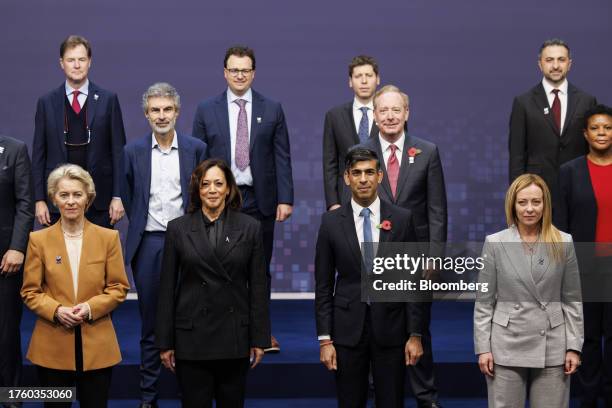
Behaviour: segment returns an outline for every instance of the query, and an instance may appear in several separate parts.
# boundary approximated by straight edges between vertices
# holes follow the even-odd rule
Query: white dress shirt
[[[566,78],[559,87],[555,88],[544,78],[542,82],[543,87],[548,100],[549,108],[548,115],[552,115],[552,107],[555,95],[552,91],[555,89],[559,89],[558,96],[560,101],[561,107],[561,118],[560,122],[561,126],[561,130],[563,129],[566,117],[568,100],[568,82]]]
[[[242,96],[236,96],[228,87],[227,94],[228,111],[231,148],[231,169],[236,181],[237,185],[242,186],[244,185],[249,186],[253,186],[253,179],[250,165],[243,170],[241,170],[236,166],[235,161],[236,140],[237,124],[240,107],[235,101],[238,99],[243,99],[247,101],[245,108],[247,116],[247,126],[250,144],[250,140],[252,109],[252,90],[250,89]]]
[[[373,242],[379,242],[380,231],[379,227],[381,218],[380,213],[380,200],[377,196],[374,202],[372,202],[368,208],[370,209],[370,223]],[[357,237],[360,245],[360,250],[364,240],[363,226],[364,224],[364,217],[360,215],[362,210],[365,209],[351,198],[351,208],[352,206],[354,220]],[[330,340],[331,336],[328,334],[318,335],[318,340]]]
[[[89,80],[87,79],[83,85],[83,86],[77,89],[79,92],[78,99],[80,107],[83,108],[87,99],[88,94]],[[73,101],[73,92],[76,90],[70,86],[66,80],[65,86],[65,90],[68,100],[72,105]]]
[[[373,111],[373,103],[371,100],[367,105],[361,104],[355,96],[353,103],[353,117],[355,125],[356,132],[359,132],[360,123],[363,115],[360,108],[366,106],[368,109],[367,113],[368,117],[368,125],[369,123],[368,136],[369,136],[374,122]]]
[[[391,157],[391,150],[390,145],[392,144],[387,141],[379,134],[379,139],[381,147],[383,154],[383,164],[387,169],[387,165],[390,155]],[[397,146],[396,155],[399,164],[401,168],[401,165],[403,156],[405,140],[405,133],[402,133],[401,137],[393,144]]]
[[[156,231],[166,231],[168,222],[183,215],[184,211],[180,178],[180,174],[179,147],[176,132],[174,132],[172,144],[169,150],[162,150],[159,145],[154,135],[152,133],[151,172],[151,176],[148,215],[145,231],[153,232]]]

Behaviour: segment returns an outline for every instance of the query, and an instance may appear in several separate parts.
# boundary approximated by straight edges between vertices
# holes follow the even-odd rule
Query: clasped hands
[[[72,328],[81,324],[85,321],[89,319],[90,313],[90,306],[86,303],[81,303],[71,307],[61,306],[56,309],[55,316],[58,322],[67,328]]]

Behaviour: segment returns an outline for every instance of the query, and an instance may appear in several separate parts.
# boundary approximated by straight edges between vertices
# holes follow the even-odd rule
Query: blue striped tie
[[[367,113],[368,111],[368,107],[363,106],[365,107],[358,108],[362,111],[362,117],[359,126],[358,134],[360,142],[364,142],[368,139],[369,135],[369,121]]]

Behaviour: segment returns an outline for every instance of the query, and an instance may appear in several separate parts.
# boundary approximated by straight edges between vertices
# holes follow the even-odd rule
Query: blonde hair
[[[544,180],[538,175],[526,173],[516,178],[507,190],[505,200],[505,209],[506,219],[508,227],[515,226],[518,228],[518,218],[516,214],[516,201],[518,192],[532,185],[539,187],[542,191],[543,195],[543,207],[542,216],[540,220],[540,231],[542,242],[546,243],[550,254],[555,260],[559,261],[563,259],[563,246],[560,232],[552,223],[552,201],[550,191]]]
[[[96,196],[95,185],[90,174],[80,166],[73,164],[63,164],[55,168],[49,175],[47,181],[47,193],[50,200],[53,201],[53,198],[57,192],[57,187],[60,180],[65,179],[76,180],[82,183],[88,199],[86,211],[91,206]]]
[[[373,106],[376,110],[376,102],[378,98],[382,95],[386,93],[390,93],[394,92],[400,95],[404,103],[404,106],[407,110],[409,106],[409,99],[408,95],[400,90],[397,86],[391,85],[385,85],[378,90],[375,94],[373,100]]]

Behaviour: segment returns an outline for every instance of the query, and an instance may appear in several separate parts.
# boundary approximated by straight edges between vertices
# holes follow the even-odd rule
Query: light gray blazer
[[[490,291],[476,300],[474,314],[474,341],[476,354],[492,352],[495,364],[519,367],[546,367],[564,364],[566,350],[581,351],[584,339],[584,329],[579,272],[571,235],[561,232],[565,257],[565,262],[559,262],[550,257],[545,244],[540,244],[532,257],[526,253],[516,227],[511,227],[487,237],[483,248],[484,267],[479,276],[479,282],[488,282]],[[535,272],[532,274],[532,261]]]

